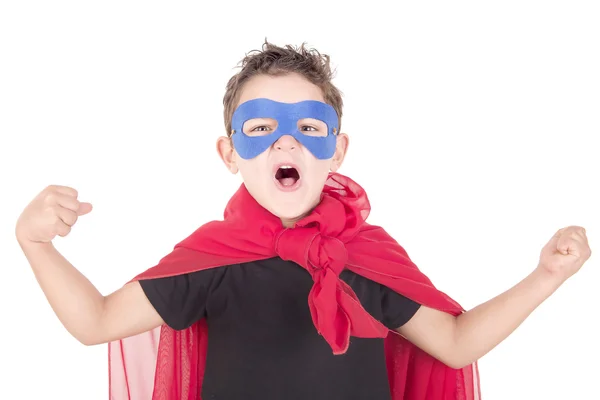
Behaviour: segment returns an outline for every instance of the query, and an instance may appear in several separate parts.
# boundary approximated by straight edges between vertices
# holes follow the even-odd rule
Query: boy
[[[154,267],[142,273],[113,294],[104,296],[51,245],[55,235],[67,236],[78,217],[91,212],[91,204],[78,201],[75,189],[61,186],[47,187],[26,207],[17,223],[16,235],[44,293],[66,329],[84,345],[110,343],[111,399],[371,399],[479,399],[476,361],[508,336],[533,310],[581,267],[591,254],[584,228],[573,226],[560,229],[543,248],[537,268],[513,288],[468,312],[432,285],[411,262],[405,251],[380,228],[365,223],[369,210],[368,200],[360,185],[337,173],[344,159],[349,139],[340,129],[342,102],[339,91],[332,85],[328,57],[304,48],[280,47],[265,43],[263,51],[245,56],[240,73],[229,80],[224,100],[226,136],[217,139],[217,151],[230,172],[242,174],[244,183],[226,207],[224,221],[209,222],[180,243]]]

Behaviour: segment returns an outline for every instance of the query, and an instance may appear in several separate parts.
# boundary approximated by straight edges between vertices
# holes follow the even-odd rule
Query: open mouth
[[[298,169],[291,165],[282,165],[278,167],[275,174],[275,178],[283,188],[293,188],[298,182],[300,178],[300,173],[299,175]]]

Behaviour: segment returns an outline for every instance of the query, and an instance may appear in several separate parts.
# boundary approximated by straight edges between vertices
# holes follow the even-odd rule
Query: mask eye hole
[[[271,118],[254,118],[245,122],[242,129],[245,134],[249,136],[262,136],[267,135],[274,132],[277,128],[278,124],[276,120]]]
[[[317,119],[309,118],[303,118],[298,121],[297,126],[298,130],[305,135],[310,136],[319,137],[323,137],[327,136],[328,130],[327,124],[323,121]]]

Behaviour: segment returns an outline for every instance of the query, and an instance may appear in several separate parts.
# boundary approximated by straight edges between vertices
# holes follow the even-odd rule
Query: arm
[[[457,317],[440,311],[423,306],[418,310],[414,317],[397,331],[417,346],[452,368],[462,368],[474,362],[486,354],[505,339],[547,298],[559,287],[558,282],[548,279],[537,271],[531,274],[512,288],[492,299]]]
[[[580,233],[582,228],[572,227],[560,230],[544,248],[537,268],[528,276],[510,289],[494,298],[457,317],[423,306],[417,312],[413,318],[397,330],[402,335],[419,347],[452,368],[462,368],[478,360],[504,340],[544,301],[557,290],[564,281],[578,270],[591,254],[584,231]]]
[[[46,243],[19,241],[21,247],[31,266],[35,276],[49,303],[59,319],[69,333],[82,343],[86,345],[100,344],[127,337],[150,330],[164,323],[161,318],[147,299],[138,282],[130,283],[106,297],[101,294],[86,277],[79,272],[73,265],[60,254],[50,242]]]
[[[134,335],[161,325],[162,321],[147,299],[138,282],[129,284],[109,296],[105,297],[68,261],[56,250],[52,243],[55,236],[67,236],[79,217],[90,212],[92,208],[91,204],[77,201],[77,190],[64,186],[51,185],[41,191],[23,211],[18,220],[15,231],[17,240],[27,259],[41,288],[55,313],[68,331],[83,344],[89,345],[102,343]]]

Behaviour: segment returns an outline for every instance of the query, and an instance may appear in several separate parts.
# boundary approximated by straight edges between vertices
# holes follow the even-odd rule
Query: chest
[[[314,330],[308,301],[314,282],[309,272],[295,263],[276,258],[272,259],[229,267],[212,287],[207,304],[207,321],[212,325],[226,325],[235,329],[241,325],[250,326],[259,325],[273,329]],[[380,291],[379,285],[355,274],[347,269],[340,274],[340,279],[348,284],[356,294],[364,308],[377,319],[381,314]]]

